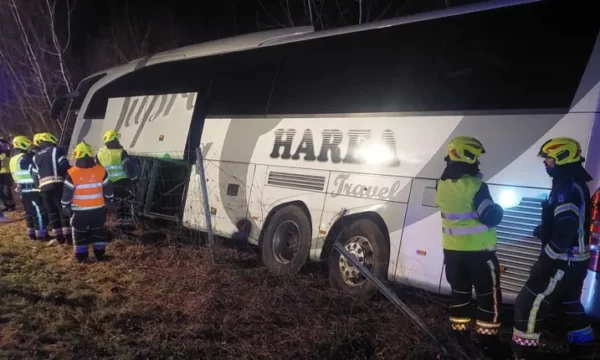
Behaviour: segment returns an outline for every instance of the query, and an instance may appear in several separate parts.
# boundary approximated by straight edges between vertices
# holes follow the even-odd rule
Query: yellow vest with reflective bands
[[[9,163],[10,159],[7,155],[3,153],[4,154],[0,154],[0,160],[1,164],[0,165],[0,172],[1,174],[10,173],[10,167]]]
[[[103,147],[98,150],[97,158],[99,162],[107,171],[108,177],[111,182],[116,182],[116,181],[128,178],[123,168],[122,163],[122,149],[110,149]]]
[[[465,175],[457,180],[439,180],[437,189],[436,200],[436,205],[441,208],[442,222],[442,242],[443,248],[447,250],[468,251],[491,251],[496,250],[496,228],[489,228],[478,220],[479,216],[474,206],[474,198],[481,186],[482,180],[476,177],[468,175]]]
[[[20,185],[25,184],[33,184],[33,180],[30,173],[28,169],[24,170],[20,168],[19,163],[20,159],[24,156],[23,152],[14,156],[10,160],[10,165],[9,165],[12,176],[15,183]]]

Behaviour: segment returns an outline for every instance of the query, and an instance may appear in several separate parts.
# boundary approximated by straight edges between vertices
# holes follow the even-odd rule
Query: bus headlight
[[[499,205],[504,209],[514,207],[518,205],[518,200],[516,195],[514,191],[512,190],[503,190],[500,194],[498,200],[498,205]]]

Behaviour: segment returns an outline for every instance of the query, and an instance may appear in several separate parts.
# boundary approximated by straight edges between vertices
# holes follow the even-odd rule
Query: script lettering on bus
[[[335,164],[341,163],[348,164],[368,164],[372,162],[378,165],[396,166],[400,164],[396,151],[396,143],[393,131],[386,128],[382,133],[379,141],[375,143],[376,147],[372,147],[371,129],[350,129],[347,134],[346,154],[342,154],[341,146],[345,139],[343,131],[336,129],[326,129],[321,132],[322,140],[316,156],[314,138],[311,128],[305,130],[298,145],[292,154],[292,144],[297,133],[296,129],[279,129],[274,131],[274,144],[270,157],[274,159],[297,160],[301,158],[305,161],[333,162]],[[370,148],[364,145],[370,144]]]
[[[129,97],[125,98],[115,128],[117,132],[123,127],[128,128],[132,126],[137,126],[136,132],[130,143],[129,148],[134,148],[141,134],[146,123],[154,121],[159,117],[163,118],[168,116],[171,112],[175,102],[178,97],[186,99],[186,110],[190,111],[194,108],[196,97],[196,93],[184,93],[180,94],[175,94],[153,95],[145,96],[133,99]]]
[[[391,200],[398,194],[402,187],[402,183],[400,180],[396,180],[390,187],[384,186],[364,185],[366,184],[355,183],[347,181],[350,177],[350,174],[339,174],[334,181],[335,190],[331,194],[332,198],[341,195],[353,196],[371,199]]]

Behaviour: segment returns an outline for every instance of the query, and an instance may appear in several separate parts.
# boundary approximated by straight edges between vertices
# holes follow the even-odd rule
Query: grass
[[[160,359],[177,358],[218,359],[434,359],[437,353],[432,343],[388,301],[378,300],[363,303],[330,288],[327,278],[318,271],[304,271],[293,279],[277,278],[269,275],[254,254],[218,249],[219,265],[211,265],[208,249],[190,245],[169,246],[116,239],[108,245],[109,263],[74,264],[70,247],[51,247],[25,238],[23,221],[0,225],[0,359],[49,358],[72,359],[79,358]],[[435,298],[420,295],[403,297],[412,307],[439,335],[446,336],[445,305]],[[467,352],[470,359],[483,358],[474,348],[465,349],[452,342],[449,350],[454,354]],[[15,219],[21,214],[9,213]]]

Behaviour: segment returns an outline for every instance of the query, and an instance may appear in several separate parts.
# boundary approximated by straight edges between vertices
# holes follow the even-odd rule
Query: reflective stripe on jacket
[[[14,182],[19,185],[24,184],[33,184],[33,179],[28,169],[22,169],[20,165],[20,161],[25,154],[21,153],[14,156],[10,159],[10,171],[12,175]]]
[[[38,176],[39,180],[39,185],[42,190],[48,185],[59,183],[63,183],[66,171],[70,166],[66,157],[63,152],[63,150],[54,146],[47,147],[39,151],[34,157],[33,165],[31,170],[33,175]]]
[[[123,149],[108,149],[107,147],[103,147],[98,150],[97,156],[98,162],[106,169],[110,181],[115,182],[119,180],[126,179],[128,178],[123,167],[122,162],[122,157]]]
[[[467,174],[457,180],[438,180],[436,199],[436,204],[441,208],[442,224],[442,244],[444,249],[462,251],[483,251],[496,249],[496,229],[487,227],[479,221],[479,217],[488,206],[494,205],[493,201],[485,200],[476,209],[474,205],[474,198],[482,184],[481,179]]]

